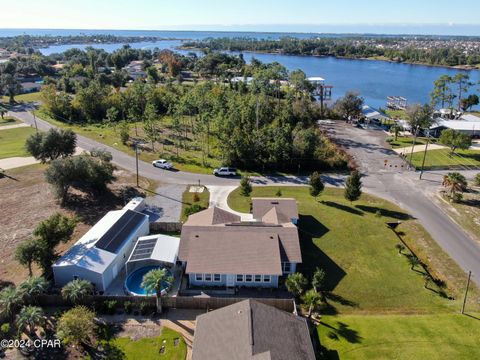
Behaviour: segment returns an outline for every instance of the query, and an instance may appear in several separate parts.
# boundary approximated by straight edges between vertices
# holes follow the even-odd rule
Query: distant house
[[[21,82],[22,93],[31,93],[40,91],[42,89],[43,83],[35,82]]]
[[[62,286],[75,279],[82,279],[87,280],[94,284],[97,291],[105,291],[124,266],[138,238],[149,234],[149,220],[148,216],[137,211],[140,207],[136,206],[134,210],[127,208],[109,212],[99,221],[66,252],[53,266],[54,279],[57,286]]]
[[[430,134],[435,137],[439,137],[442,131],[448,129],[452,129],[457,131],[468,135],[475,138],[480,137],[480,118],[474,115],[470,114],[466,114],[461,116],[458,120],[449,120],[441,118],[437,118],[433,124],[430,129]]]
[[[128,64],[124,69],[131,78],[135,80],[138,78],[145,78],[147,75],[145,71],[143,69],[144,61],[142,60],[136,60],[138,61],[133,61]]]
[[[316,360],[307,322],[305,319],[250,299],[201,315],[197,317],[192,353],[192,360]]]
[[[384,120],[388,120],[389,116],[378,110],[369,106],[370,105],[364,105],[362,108],[362,114],[364,118],[368,121],[373,122],[380,122]]]
[[[298,230],[294,224],[298,219],[298,213],[293,205],[294,199],[257,199],[253,204],[253,212],[255,221],[242,222],[239,216],[216,207],[211,208],[190,216],[182,228],[179,255],[179,259],[185,268],[191,286],[222,286],[233,287],[237,286],[254,287],[277,287],[280,277],[296,271],[296,265],[302,262]]]

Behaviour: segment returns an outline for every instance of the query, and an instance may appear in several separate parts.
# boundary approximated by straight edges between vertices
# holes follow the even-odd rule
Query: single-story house
[[[362,114],[364,118],[368,121],[373,122],[377,121],[378,122],[385,120],[390,120],[389,116],[378,110],[369,106],[370,105],[364,105],[362,108]]]
[[[54,279],[57,286],[62,286],[75,279],[82,279],[90,281],[95,287],[95,291],[105,291],[124,266],[138,238],[147,235],[149,231],[149,220],[148,216],[139,212],[124,208],[123,210],[110,211],[101,219],[66,252],[53,266]]]
[[[263,209],[259,212],[254,204],[254,214],[264,212],[263,216],[255,221],[242,222],[239,216],[219,208],[213,207],[190,216],[183,226],[178,257],[184,267],[191,286],[220,286],[233,287],[237,286],[254,287],[278,287],[278,281],[280,277],[296,271],[296,265],[302,262],[298,230],[292,222],[292,216],[281,213],[274,204],[268,209]]]
[[[145,71],[143,69],[144,61],[142,60],[136,60],[138,61],[133,61],[131,62],[124,68],[130,77],[134,79],[134,80],[138,78],[144,78],[147,76]]]
[[[473,116],[465,118],[466,114],[459,120],[448,120],[437,118],[434,124],[430,128],[430,135],[435,137],[439,137],[442,131],[448,129],[452,129],[457,131],[468,135],[474,137],[480,137],[480,118]]]
[[[250,299],[197,316],[192,352],[192,360],[222,360],[226,359],[235,360],[316,360],[308,325],[305,319],[251,299]]]

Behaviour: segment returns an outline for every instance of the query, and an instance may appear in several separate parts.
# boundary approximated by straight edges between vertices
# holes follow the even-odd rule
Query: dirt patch
[[[26,240],[32,233],[37,224],[57,212],[70,216],[76,216],[79,221],[71,240],[66,244],[61,244],[58,248],[58,253],[63,253],[76,241],[97,221],[109,211],[120,208],[137,190],[132,186],[136,183],[134,175],[124,170],[116,170],[117,180],[109,187],[110,191],[92,199],[79,192],[72,192],[71,201],[62,209],[57,202],[51,187],[44,179],[44,171],[48,165],[37,164],[30,166],[9,170],[6,177],[0,179],[0,251],[2,255],[0,259],[0,280],[6,283],[10,282],[19,283],[28,275],[28,271],[14,260],[14,253],[17,245]],[[146,179],[142,179],[142,188],[148,188],[152,185]],[[35,268],[35,273],[39,275],[39,270]]]

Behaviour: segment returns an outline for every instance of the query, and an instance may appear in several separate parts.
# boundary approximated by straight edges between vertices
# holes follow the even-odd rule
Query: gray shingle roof
[[[275,308],[252,300],[247,300],[198,316],[193,345],[193,360],[293,360],[314,360],[315,356],[306,320]]]
[[[297,203],[295,199],[291,198],[252,198],[252,210],[253,218],[257,220],[261,220],[272,208],[276,209],[278,214],[281,214],[281,220],[283,221],[287,218],[289,222],[292,219],[298,219],[299,217]]]

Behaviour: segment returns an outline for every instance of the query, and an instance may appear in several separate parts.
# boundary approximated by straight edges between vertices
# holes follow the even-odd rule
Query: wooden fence
[[[178,296],[174,297],[162,297],[162,306],[168,308],[191,309],[201,309],[206,311],[221,308],[247,299],[248,298],[225,297],[195,297]],[[123,307],[124,302],[128,301],[137,304],[144,302],[154,306],[156,302],[155,297],[137,296],[103,296],[97,295],[86,298],[84,304],[93,304],[97,302],[112,300],[117,301],[117,307]],[[254,300],[287,312],[294,312],[295,307],[293,299],[261,298],[255,298]],[[72,304],[65,300],[59,295],[41,295],[36,298],[36,304],[43,306],[58,307],[72,306]]]

